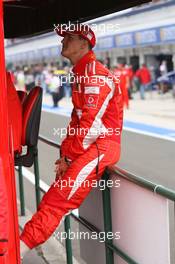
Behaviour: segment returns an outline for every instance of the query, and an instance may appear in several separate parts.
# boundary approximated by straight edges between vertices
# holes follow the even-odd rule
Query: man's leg
[[[142,84],[140,86],[140,95],[141,99],[145,99],[144,94],[145,90],[145,86],[146,85]]]
[[[100,154],[98,159],[98,152],[95,144],[83,155],[82,155],[76,160],[72,163],[64,175],[61,181],[56,182],[51,186],[49,190],[44,196],[39,206],[38,211],[34,215],[30,221],[26,224],[23,232],[21,235],[21,240],[31,249],[44,242],[49,238],[59,224],[63,216],[73,209],[78,208],[89,193],[92,187],[92,183],[98,179],[102,174],[104,170],[107,165],[113,164],[119,159],[120,151],[120,146],[116,143],[112,141],[107,141],[105,139],[103,144],[98,144],[99,153]],[[98,178],[96,172],[96,167],[99,159],[99,163]]]
[[[57,107],[57,97],[56,99],[57,95],[55,92],[52,92],[53,106],[53,107]]]

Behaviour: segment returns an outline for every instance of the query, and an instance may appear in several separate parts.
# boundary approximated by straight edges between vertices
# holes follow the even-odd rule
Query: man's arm
[[[67,133],[66,138],[62,141],[61,146],[60,153],[61,157],[64,157],[65,155],[65,151],[68,147],[70,143],[71,139],[72,141],[72,136],[69,132],[69,131],[74,130],[76,130],[78,123],[78,116],[77,116],[75,108],[72,110],[71,119],[71,120],[67,128]]]

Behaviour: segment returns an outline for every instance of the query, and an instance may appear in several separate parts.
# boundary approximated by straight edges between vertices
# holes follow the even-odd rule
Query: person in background
[[[133,73],[132,65],[127,65],[125,66],[127,73],[129,86],[128,84],[128,93],[129,99],[133,99],[132,95],[133,85],[133,81],[134,71]]]
[[[167,69],[167,64],[165,60],[163,60],[161,64],[159,70],[160,68],[160,72],[162,76],[166,74],[168,72]]]
[[[139,69],[137,71],[135,75],[139,80],[140,84],[140,96],[143,101],[145,98],[145,90],[149,88],[148,87],[151,81],[151,75],[149,70],[146,65],[147,64],[142,64],[142,67]]]
[[[16,90],[22,91],[26,91],[25,82],[25,78],[24,71],[19,67],[17,67],[16,72]]]
[[[52,71],[52,77],[50,81],[49,88],[50,92],[52,96],[53,103],[53,107],[58,107],[58,103],[61,98],[60,97],[60,93],[63,92],[59,90],[64,88],[61,85],[60,79],[58,73],[57,75],[57,71]]]
[[[71,74],[70,69],[67,65],[66,67],[64,67],[65,74],[64,75],[65,79],[64,77],[64,83],[62,84],[64,88],[64,94],[66,98],[69,98],[71,95],[71,82],[70,84],[71,80]]]
[[[26,90],[29,92],[33,87],[34,89],[35,83],[34,76],[32,72],[31,68],[26,68],[25,73],[25,82]]]
[[[126,69],[124,64],[123,63],[119,63],[121,64],[118,64],[116,69],[114,71],[114,75],[119,79],[121,91],[122,91],[123,101],[124,106],[128,109],[129,109],[129,98],[128,94],[129,84],[129,77],[127,69]]]

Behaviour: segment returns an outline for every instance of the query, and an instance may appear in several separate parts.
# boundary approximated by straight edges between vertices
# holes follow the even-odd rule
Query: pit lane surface
[[[175,171],[175,164],[174,160],[175,156],[175,142],[153,136],[149,136],[131,131],[124,130],[122,137],[122,152],[120,160],[118,166],[122,168],[130,171],[130,172],[163,185],[170,188],[175,188],[175,177],[173,176]],[[63,116],[56,114],[45,112],[43,110],[41,123],[40,134],[49,138],[53,140],[58,143],[62,142],[59,133],[61,132],[60,128],[66,128],[69,121],[69,117]],[[50,154],[49,148],[40,143],[39,148],[41,164],[45,166],[51,162],[48,158],[53,158]],[[43,175],[42,178],[48,182],[48,177]],[[43,170],[49,174],[49,167]],[[55,161],[58,155],[59,154],[55,154]],[[61,131],[64,133],[64,130]]]

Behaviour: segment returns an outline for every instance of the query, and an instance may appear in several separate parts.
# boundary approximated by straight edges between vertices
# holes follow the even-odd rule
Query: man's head
[[[88,25],[76,24],[75,25],[71,24],[71,26],[63,30],[64,29],[60,27],[56,29],[57,34],[63,37],[62,44],[63,44],[61,54],[65,57],[71,60],[72,63],[74,64],[90,50],[95,46],[96,41],[94,32],[92,31]]]
[[[122,70],[124,67],[125,66],[124,63],[118,63],[117,66],[118,69]]]

